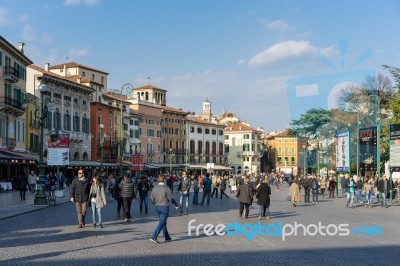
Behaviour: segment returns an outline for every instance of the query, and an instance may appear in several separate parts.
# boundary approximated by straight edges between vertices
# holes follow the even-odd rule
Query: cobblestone
[[[261,220],[262,225],[282,223],[323,224],[333,224],[348,223],[352,229],[364,225],[369,226],[378,225],[383,228],[384,236],[367,236],[306,236],[288,237],[284,242],[280,237],[258,236],[247,242],[244,236],[188,235],[188,222],[196,218],[194,225],[210,223],[214,225],[238,222],[254,224],[258,223],[258,206],[253,204],[249,219],[238,219],[238,200],[230,193],[230,200],[211,199],[211,206],[190,205],[190,215],[178,216],[178,212],[174,208],[170,209],[171,215],[168,221],[168,227],[173,241],[165,244],[162,234],[158,238],[160,246],[148,240],[158,221],[154,207],[150,205],[149,214],[139,214],[138,201],[132,205],[133,219],[130,224],[124,224],[121,218],[116,218],[116,201],[110,200],[102,212],[104,228],[91,228],[91,209],[89,209],[86,228],[82,229],[77,228],[77,219],[74,204],[67,203],[30,212],[0,220],[0,265],[157,265],[237,265],[241,264],[264,265],[272,264],[293,265],[380,265],[397,264],[400,258],[400,234],[397,224],[400,210],[398,201],[388,209],[377,207],[367,209],[361,204],[352,209],[346,208],[344,199],[323,199],[317,204],[303,204],[294,208],[286,199],[289,188],[285,187],[278,192],[273,190],[271,204],[271,220]],[[173,194],[178,199],[178,194]]]

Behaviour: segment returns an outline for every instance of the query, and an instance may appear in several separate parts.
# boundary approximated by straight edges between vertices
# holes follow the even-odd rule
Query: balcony
[[[6,150],[10,150],[10,151],[14,150],[14,149],[16,146],[16,140],[12,138],[1,138],[1,141],[2,145],[0,145],[6,149]]]
[[[87,140],[88,140],[88,134],[80,132],[71,132],[69,133],[70,135],[70,141],[73,142],[81,142]]]
[[[25,108],[24,103],[20,102],[8,97],[0,97],[0,109],[4,110],[7,113],[12,114],[17,117],[21,116],[21,115],[25,114]]]
[[[5,66],[4,68],[3,66],[3,78],[7,81],[13,83],[17,83],[19,80],[19,71],[13,67],[9,66]]]

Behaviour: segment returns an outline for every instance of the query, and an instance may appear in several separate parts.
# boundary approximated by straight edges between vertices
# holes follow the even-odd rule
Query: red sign
[[[132,169],[133,171],[144,170],[144,156],[142,155],[133,155],[132,158]]]

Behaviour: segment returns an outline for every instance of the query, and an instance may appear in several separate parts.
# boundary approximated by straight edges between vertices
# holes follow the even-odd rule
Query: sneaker
[[[79,223],[78,228],[83,228],[83,226],[84,225],[80,224]]]
[[[94,224],[91,226],[95,228],[96,226],[96,224]]]
[[[152,242],[157,244],[161,244],[157,239],[151,238],[150,237],[150,241],[152,241]]]
[[[259,215],[258,220],[261,220],[262,218],[262,216],[260,216]]]
[[[170,237],[169,239],[165,239],[165,242],[171,242],[172,240]]]
[[[189,213],[185,213],[185,215],[189,215]]]
[[[105,227],[101,224],[100,223],[100,228],[104,228]]]
[[[266,219],[269,220],[270,218],[270,216],[267,216]]]

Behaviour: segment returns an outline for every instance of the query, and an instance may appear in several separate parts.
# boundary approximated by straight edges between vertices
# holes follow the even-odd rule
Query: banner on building
[[[132,170],[135,171],[140,171],[144,170],[144,156],[142,155],[133,155],[132,158]]]
[[[391,124],[389,128],[390,128],[390,141],[389,139],[390,147],[390,159],[389,163],[390,167],[400,167],[400,124]]]
[[[69,134],[50,134],[48,140],[47,166],[48,165],[69,165],[69,149],[70,141]]]
[[[336,171],[339,172],[349,172],[350,170],[350,159],[349,138],[349,132],[347,131],[348,132],[344,132],[336,134],[335,142],[336,150]]]
[[[215,165],[213,164],[215,163],[207,163],[207,173],[211,173],[209,174],[213,173]]]
[[[376,171],[377,167],[377,127],[376,126],[372,127],[364,128],[359,129],[359,164],[361,171]]]

